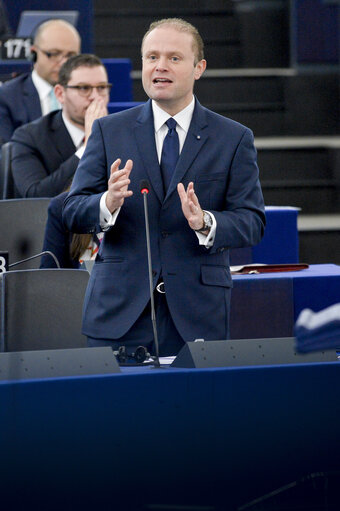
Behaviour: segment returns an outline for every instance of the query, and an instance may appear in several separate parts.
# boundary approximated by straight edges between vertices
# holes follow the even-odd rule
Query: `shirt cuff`
[[[197,237],[199,241],[199,244],[205,246],[207,249],[212,247],[215,239],[217,224],[216,220],[213,214],[209,211],[207,211],[211,217],[212,219],[212,226],[208,234],[208,235],[203,234],[196,231],[195,232]]]
[[[116,209],[112,215],[110,211],[109,211],[106,205],[106,198],[108,191],[104,192],[100,200],[100,225],[103,231],[106,231],[115,224],[117,218],[120,211],[120,208]]]
[[[75,155],[80,159],[81,159],[85,151],[85,146],[83,143],[80,148],[76,151]]]

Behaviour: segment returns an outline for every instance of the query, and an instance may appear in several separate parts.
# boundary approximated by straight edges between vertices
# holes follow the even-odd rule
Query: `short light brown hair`
[[[71,77],[72,72],[76,69],[80,67],[87,67],[91,68],[100,66],[104,68],[106,73],[106,69],[100,58],[95,55],[91,54],[79,54],[71,57],[63,63],[59,71],[59,76],[58,83],[63,86],[67,85]]]
[[[195,56],[195,60],[194,64],[196,65],[200,60],[204,59],[204,44],[202,39],[197,29],[193,25],[186,21],[180,18],[166,18],[151,23],[148,29],[143,38],[141,46],[141,53],[143,52],[143,48],[144,42],[146,38],[153,30],[162,26],[170,26],[181,32],[187,33],[191,35],[193,39],[193,49]]]

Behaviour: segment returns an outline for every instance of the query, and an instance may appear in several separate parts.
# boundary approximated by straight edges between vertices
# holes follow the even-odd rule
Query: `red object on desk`
[[[294,263],[292,264],[252,264],[240,266],[231,266],[231,274],[233,275],[252,274],[256,274],[278,272],[282,272],[299,271],[303,269],[306,269],[310,266],[306,263]]]

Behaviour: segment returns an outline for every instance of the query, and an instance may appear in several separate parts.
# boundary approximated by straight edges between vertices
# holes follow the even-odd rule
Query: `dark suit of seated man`
[[[62,220],[62,216],[63,204],[68,192],[64,192],[51,199],[48,210],[48,218],[46,224],[43,247],[41,251],[49,251],[53,253],[58,261],[60,268],[71,268],[75,269],[80,268],[83,261],[95,259],[100,243],[102,233],[93,234],[75,234],[66,230]],[[42,256],[40,268],[56,268],[55,260],[48,254]]]
[[[51,199],[48,210],[48,219],[46,225],[42,251],[50,251],[55,255],[61,268],[79,268],[79,262],[71,257],[70,248],[72,241],[72,233],[66,230],[62,221],[62,212],[64,200],[68,192],[64,192]],[[55,261],[46,253],[41,260],[40,268],[56,268]]]
[[[62,110],[55,111],[17,129],[12,138],[12,171],[16,189],[20,197],[53,197],[64,191],[70,184],[84,150],[95,119],[107,115],[107,108],[110,86],[107,81],[107,75],[106,70],[99,58],[93,55],[81,54],[70,58],[60,69],[59,83],[55,87],[55,95],[62,106]]]
[[[66,21],[53,19],[46,21],[40,25],[36,32],[31,50],[32,54],[33,69],[32,73],[26,73],[4,83],[0,88],[0,146],[9,140],[16,128],[34,120],[52,111],[61,108],[53,94],[53,87],[57,83],[59,70],[64,62],[71,56],[80,53],[80,37],[76,29]]]
[[[195,27],[180,19],[168,19],[151,25],[142,42],[142,86],[151,99],[144,105],[111,115],[95,122],[85,153],[79,165],[64,207],[64,221],[71,232],[95,232],[100,227],[106,230],[91,275],[84,302],[83,333],[88,336],[90,346],[110,345],[114,348],[121,345],[133,350],[139,343],[152,350],[154,337],[150,312],[150,295],[143,206],[143,198],[140,192],[140,181],[146,179],[150,181],[148,199],[153,278],[160,355],[175,355],[184,343],[200,338],[211,340],[228,339],[230,297],[232,285],[229,264],[229,249],[257,244],[264,233],[265,213],[252,133],[248,128],[204,108],[193,95],[194,82],[200,78],[206,66],[203,54],[203,42]]]

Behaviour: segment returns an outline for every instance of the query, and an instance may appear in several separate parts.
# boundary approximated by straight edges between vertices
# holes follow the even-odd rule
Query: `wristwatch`
[[[210,231],[211,228],[213,224],[212,218],[210,214],[206,211],[203,210],[203,227],[199,229],[195,229],[195,231],[201,233],[205,233],[205,231]]]

